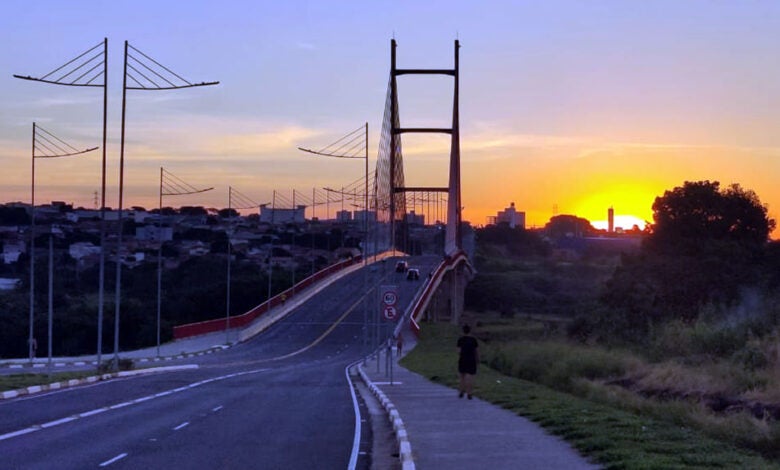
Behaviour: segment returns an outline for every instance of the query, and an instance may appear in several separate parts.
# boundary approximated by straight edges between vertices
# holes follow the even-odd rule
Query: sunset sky
[[[32,121],[79,147],[99,146],[103,96],[99,89],[63,87],[13,79],[12,74],[41,76],[103,40],[109,39],[109,206],[116,206],[120,126],[123,40],[192,81],[220,80],[220,86],[173,91],[128,91],[125,205],[157,206],[160,165],[195,186],[215,186],[210,193],[165,200],[166,205],[227,206],[228,185],[259,202],[267,202],[273,190],[287,192],[347,184],[363,176],[362,160],[319,159],[296,150],[296,146],[321,147],[368,121],[371,165],[375,162],[390,63],[390,38],[398,40],[398,67],[452,68],[454,38],[461,41],[461,134],[464,218],[479,226],[512,202],[527,213],[528,226],[543,225],[556,212],[603,221],[611,205],[617,215],[651,220],[653,198],[687,180],[709,179],[753,189],[769,207],[770,217],[780,217],[780,2],[772,1],[399,1],[50,1],[4,0],[0,18],[0,202],[30,200],[30,142]],[[100,184],[100,153],[80,157],[37,162],[36,201],[62,200],[90,208]],[[399,103],[402,126],[448,127],[451,116],[452,80],[447,77],[400,77]],[[449,142],[447,137],[405,135],[403,144],[407,183],[416,186],[446,185]]]

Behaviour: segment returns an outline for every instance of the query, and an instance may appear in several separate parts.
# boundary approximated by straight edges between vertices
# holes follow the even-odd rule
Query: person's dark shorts
[[[465,374],[476,375],[477,365],[475,361],[459,361],[458,366],[458,373]]]

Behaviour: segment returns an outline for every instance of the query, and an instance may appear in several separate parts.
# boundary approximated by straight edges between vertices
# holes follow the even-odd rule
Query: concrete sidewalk
[[[386,354],[381,354],[378,374],[376,359],[368,360],[362,367],[365,377],[390,401],[390,408],[394,407],[401,420],[399,440],[403,468],[434,469],[445,468],[450,470],[457,469],[594,469],[599,467],[588,462],[562,440],[546,433],[536,424],[505,409],[478,399],[459,399],[456,390],[432,382],[398,365],[397,357],[393,357],[393,385],[386,371]],[[413,466],[405,462],[403,443],[408,438]],[[404,336],[404,348],[408,351],[414,347],[413,334],[407,332]]]

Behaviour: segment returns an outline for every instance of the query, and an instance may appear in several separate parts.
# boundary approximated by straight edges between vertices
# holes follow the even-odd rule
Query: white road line
[[[131,401],[129,402],[125,402],[109,406],[108,408],[112,410],[122,408],[133,404],[133,402]]]
[[[40,425],[41,428],[46,428],[55,426],[79,419],[79,416],[72,416],[68,417],[53,421],[46,423]]]
[[[183,423],[173,428],[174,431],[177,431],[189,425],[189,422],[183,422]]]
[[[92,410],[68,417],[15,431],[0,435],[0,441],[9,439],[40,430],[99,414],[109,410],[114,410],[164,396],[188,390],[195,387],[186,386],[143,397],[134,400]],[[258,373],[270,370],[267,368],[262,368],[231,374],[197,382],[198,386],[239,376]],[[104,462],[101,466],[108,465],[124,457],[128,454],[121,454],[110,461]],[[173,430],[177,430],[186,426],[190,423],[185,422]],[[220,405],[212,411],[217,411],[223,407]]]
[[[30,427],[32,428],[28,428],[0,435],[0,441],[8,439],[26,434],[37,431],[41,428],[36,428]]]
[[[123,459],[124,458],[128,455],[127,453],[123,453],[118,455],[111,459],[99,464],[100,467],[105,467],[114,463],[119,460]]]
[[[212,409],[213,412],[216,412],[224,408],[222,407],[224,406],[220,405]]]
[[[100,408],[98,409],[97,409],[86,412],[79,414],[79,417],[83,418],[91,416],[107,411],[110,408]]]
[[[345,374],[350,390],[355,416],[355,431],[353,439],[353,444],[349,462],[348,465],[348,470],[355,470],[357,462],[360,444],[361,430],[361,415],[357,398],[355,392],[355,388],[349,373],[349,369],[360,362],[360,360],[348,365],[345,369]]]

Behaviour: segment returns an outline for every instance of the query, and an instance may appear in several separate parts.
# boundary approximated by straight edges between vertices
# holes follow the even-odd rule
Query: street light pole
[[[126,117],[126,100],[127,90],[143,90],[147,91],[168,90],[215,85],[220,82],[209,82],[193,83],[183,78],[125,41],[124,46],[124,65],[122,97],[121,131],[119,173],[118,221],[118,241],[116,253],[116,282],[114,328],[114,348],[113,357],[114,369],[118,368],[119,354],[119,333],[121,294],[121,254],[123,231],[123,216],[124,160]],[[128,66],[128,59],[133,61],[132,65]],[[128,77],[132,82],[131,86],[128,86]],[[132,74],[128,73],[128,68],[132,70]],[[146,73],[138,71],[143,69]]]
[[[368,168],[369,164],[368,149],[369,145],[368,122],[360,127],[320,150],[315,150],[299,147],[298,150],[317,155],[336,158],[363,158],[365,163],[364,184],[364,222],[362,254],[364,270],[363,281],[363,293],[366,294],[368,281],[367,276],[368,246],[369,242],[368,221],[369,206],[368,201]],[[364,295],[364,346],[369,344],[369,303]],[[342,199],[342,214],[344,209],[344,188],[342,187],[341,195]],[[344,244],[344,232],[342,228],[342,248]],[[364,155],[360,155],[362,149]]]
[[[188,195],[206,192],[212,190],[214,187],[200,189],[196,188],[177,177],[170,172],[166,172],[162,166],[160,169],[160,182],[158,222],[158,232],[159,244],[158,248],[157,285],[157,290],[156,347],[157,357],[160,357],[161,329],[161,296],[162,274],[162,249],[164,241],[162,235],[162,196],[173,196]],[[167,176],[167,182],[165,176]]]
[[[100,230],[100,254],[99,271],[97,345],[97,361],[99,365],[101,359],[104,298],[105,233],[106,232],[105,215],[106,173],[107,107],[108,86],[107,81],[108,51],[108,40],[104,37],[102,57],[100,53],[93,55],[93,52],[100,48],[100,44],[93,47],[61,66],[39,78],[28,76],[14,75],[15,78],[65,86],[88,87],[103,87],[102,146]],[[102,83],[94,83],[102,76]],[[102,71],[99,70],[102,63]],[[56,73],[56,77],[51,77]]]
[[[242,207],[236,207],[236,209],[244,209],[257,208],[261,206],[229,185],[228,212],[227,249],[227,268],[226,291],[226,321],[225,325],[226,344],[229,344],[230,316],[231,290],[231,273],[232,253],[231,236],[233,232],[231,219],[232,217],[234,195]]]
[[[79,150],[33,122],[32,134],[31,169],[31,214],[30,269],[30,302],[28,348],[29,360],[33,360],[35,340],[34,335],[34,290],[35,280],[34,276],[35,234],[35,158],[56,158],[79,155],[90,152],[99,148],[94,147],[83,150]],[[49,307],[51,311],[51,295]],[[51,351],[51,342],[48,347]]]

